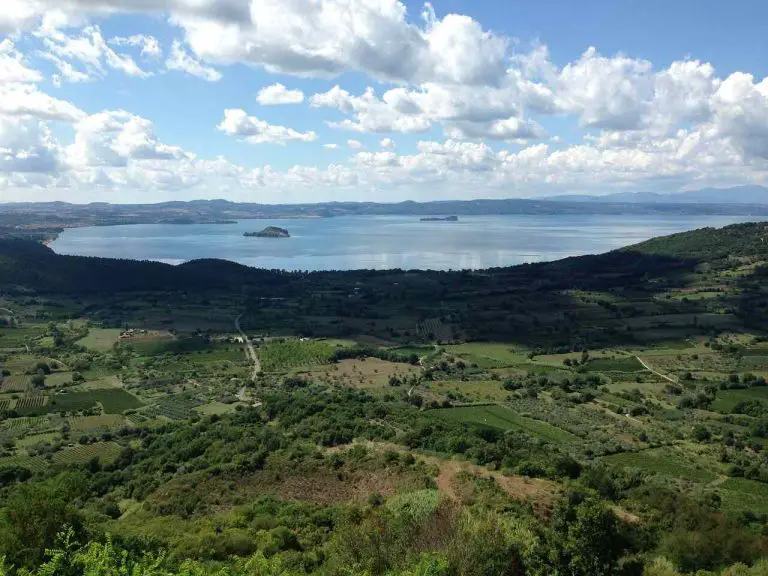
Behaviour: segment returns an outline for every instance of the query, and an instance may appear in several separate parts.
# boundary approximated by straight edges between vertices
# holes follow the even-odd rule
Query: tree
[[[559,568],[559,573],[575,576],[608,576],[616,574],[618,561],[625,547],[625,540],[619,532],[617,519],[614,513],[596,498],[583,499],[583,495],[577,493],[571,495],[565,504],[561,505],[554,513],[553,524],[555,539],[552,553],[554,562]]]
[[[586,364],[590,357],[589,352],[586,348],[582,351],[581,358],[581,362],[582,364]]]
[[[85,482],[80,474],[65,473],[43,483],[18,485],[10,494],[0,517],[0,556],[5,555],[12,565],[19,567],[33,567],[41,564],[44,559],[46,550],[54,547],[58,534],[67,527],[72,527],[75,533],[81,532],[82,524],[80,515],[73,504]]]

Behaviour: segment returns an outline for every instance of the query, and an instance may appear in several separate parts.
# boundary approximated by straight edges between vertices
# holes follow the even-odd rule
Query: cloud
[[[172,44],[170,54],[165,64],[167,69],[176,71],[180,71],[203,79],[209,82],[216,82],[222,79],[222,74],[214,68],[205,65],[188,53],[182,46],[178,40],[174,40]]]
[[[52,173],[58,170],[60,166],[59,147],[58,143],[45,123],[32,117],[6,117],[0,116],[0,173]]]
[[[527,48],[487,29],[470,16],[437,13],[427,4],[420,15],[396,0],[28,0],[5,0],[0,15],[0,30],[10,35],[0,42],[0,121],[3,126],[0,187],[21,186],[128,190],[132,188],[179,190],[300,190],[302,186],[359,186],[359,193],[393,189],[468,194],[467,189],[507,195],[541,193],[560,187],[570,190],[670,189],[703,185],[768,181],[768,81],[740,71],[721,78],[711,64],[686,58],[661,67],[626,54],[607,55],[592,47],[570,62],[555,65],[543,43]],[[267,166],[238,166],[222,158],[202,159],[159,141],[150,120],[122,111],[84,110],[43,90],[48,61],[55,68],[52,83],[95,81],[117,72],[137,79],[175,69],[213,82],[222,79],[218,66],[237,63],[300,77],[339,78],[337,86],[307,97],[312,112],[333,128],[358,134],[379,134],[377,150],[365,151],[359,140],[349,140],[350,158],[342,164],[299,166],[281,170]],[[315,141],[318,134],[270,124],[239,109],[234,102],[219,125],[221,131],[251,143]],[[97,22],[112,31],[116,13],[161,15],[178,37],[164,52],[155,36],[128,33],[105,41]],[[256,100],[264,105],[304,102],[304,92],[277,83],[260,89]],[[392,134],[421,134],[415,154],[396,153]],[[351,78],[368,78],[378,89],[352,90],[344,82]],[[547,133],[567,125],[568,135]],[[22,54],[27,45],[42,50]]]
[[[289,141],[302,141],[307,142],[316,140],[317,136],[314,131],[300,132],[283,126],[273,125],[252,116],[248,116],[244,110],[236,109],[225,109],[224,114],[224,120],[219,124],[218,129],[231,136],[237,136],[252,144],[270,143],[283,144]]]
[[[262,88],[258,93],[256,98],[259,103],[263,105],[300,104],[304,99],[304,93],[300,90],[288,90],[283,84],[278,83]]]
[[[90,81],[105,75],[107,67],[135,77],[146,78],[152,74],[140,68],[129,55],[117,53],[106,43],[98,26],[87,26],[78,33],[70,35],[55,27],[39,27],[35,33],[42,41],[45,49],[40,56],[50,61],[59,69],[59,75],[53,79],[58,84],[62,79],[72,82]]]
[[[0,114],[18,116],[31,116],[41,119],[68,122],[75,122],[82,118],[85,114],[70,102],[54,98],[38,90],[36,86],[31,84],[11,83],[0,83]]]
[[[128,46],[141,48],[140,55],[152,58],[160,58],[162,55],[162,50],[158,41],[154,36],[141,34],[137,34],[127,37],[115,37],[109,40],[107,43],[118,46]]]
[[[442,85],[428,84],[419,89],[413,90],[398,88],[387,90],[380,100],[370,86],[361,96],[354,96],[337,85],[327,92],[313,95],[310,99],[310,106],[335,108],[352,117],[340,121],[328,122],[333,127],[363,133],[426,133],[436,123],[442,124],[450,136],[456,138],[486,138],[515,141],[541,138],[545,136],[545,131],[537,122],[520,116],[520,94],[515,86],[505,86],[494,88],[447,87]]]
[[[9,83],[32,83],[42,81],[42,76],[39,72],[28,67],[22,54],[16,50],[14,43],[9,37],[0,42],[0,84]]]
[[[509,39],[483,29],[478,22],[465,15],[449,14],[439,19],[431,5],[425,5],[421,22],[409,22],[405,3],[396,0],[291,0],[112,0],[5,0],[4,13],[0,18],[0,30],[9,32],[33,27],[46,15],[55,12],[61,22],[116,13],[143,13],[170,14],[171,21],[185,30],[186,40],[198,57],[211,62],[226,63],[241,62],[264,67],[269,71],[308,76],[337,76],[346,71],[358,71],[380,80],[403,82],[434,82],[476,85],[495,84],[504,76]]]
[[[606,58],[597,53],[596,48],[589,48],[576,63],[568,64],[563,68],[557,81],[557,93],[560,97],[562,109],[579,114],[582,124],[588,127],[624,130],[639,128],[643,117],[648,112],[649,104],[654,94],[654,80],[651,63],[644,60],[636,60],[620,55],[613,58]]]
[[[335,143],[327,143],[322,145],[325,148],[330,150],[334,150],[338,148],[338,145]]]
[[[353,96],[348,92],[337,85],[325,93],[313,95],[310,99],[310,106],[315,107],[331,107],[354,115],[354,120],[346,119],[340,122],[330,122],[330,126],[363,133],[383,133],[390,132],[413,133],[427,132],[432,124],[429,119],[425,117],[417,107],[409,107],[409,103],[402,99],[398,100],[396,95],[400,94],[407,99],[407,94],[391,91],[387,93],[391,97],[390,101],[382,100],[377,98],[373,89],[369,87],[362,96]]]
[[[190,156],[178,147],[166,145],[158,141],[151,121],[123,110],[99,112],[88,116],[77,122],[74,143],[67,147],[66,153],[68,164],[77,167],[92,167],[97,166],[126,167],[131,160],[178,160]]]
[[[711,106],[713,115],[712,126],[716,133],[730,142],[748,157],[768,159],[768,77],[756,84],[752,75],[738,72],[731,75],[722,82],[711,99]]]

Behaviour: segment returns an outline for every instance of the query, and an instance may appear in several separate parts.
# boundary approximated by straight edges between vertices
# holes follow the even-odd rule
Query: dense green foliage
[[[401,272],[291,273],[249,269],[224,262],[202,261],[180,266],[58,256],[40,245],[0,240],[0,520],[0,574],[275,575],[375,576],[588,575],[766,574],[768,551],[768,338],[761,323],[766,314],[764,225],[752,224],[671,236],[600,256],[475,272]],[[239,317],[249,343],[232,324]]]

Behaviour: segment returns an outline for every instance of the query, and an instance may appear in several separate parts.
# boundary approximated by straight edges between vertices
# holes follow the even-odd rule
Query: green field
[[[489,343],[468,343],[464,344],[447,346],[446,351],[461,357],[482,367],[486,367],[490,368],[511,366],[527,362],[528,360],[525,354],[515,350],[507,344]]]
[[[476,424],[506,430],[514,429],[521,430],[537,437],[554,442],[572,442],[578,438],[566,431],[551,425],[545,422],[525,417],[503,406],[495,405],[490,405],[459,407],[434,410],[432,414],[444,419],[471,424]]]
[[[194,410],[203,415],[220,415],[230,413],[235,411],[237,404],[234,403],[230,404],[219,402],[211,402],[211,403],[195,407]]]
[[[756,400],[764,402],[768,407],[768,386],[743,389],[719,390],[711,407],[712,410],[724,413],[729,413],[740,402]]]
[[[68,421],[71,430],[75,431],[96,430],[118,428],[126,423],[125,417],[119,414],[102,414],[104,415],[86,416],[78,416],[69,418]]]
[[[154,356],[165,354],[178,354],[191,353],[203,351],[214,350],[215,346],[204,338],[198,337],[193,337],[177,338],[169,336],[158,338],[134,338],[123,341],[120,345],[131,348],[141,355]]]
[[[53,457],[54,462],[62,464],[84,464],[94,458],[98,458],[101,463],[105,464],[113,462],[121,452],[121,446],[114,442],[103,442],[99,443],[82,445],[77,445],[71,448],[68,448],[56,453]]]
[[[0,458],[0,469],[7,467],[17,467],[26,468],[33,472],[43,472],[48,466],[48,462],[41,456],[30,457],[25,455],[19,455]]]
[[[158,413],[163,416],[175,420],[184,420],[190,417],[193,409],[199,406],[200,402],[191,398],[183,396],[169,396],[160,400],[157,405]]]
[[[118,340],[121,330],[117,329],[90,328],[87,336],[77,341],[77,344],[91,350],[98,351],[109,351]]]
[[[701,482],[711,482],[716,478],[716,474],[710,470],[685,463],[678,457],[662,449],[657,449],[641,452],[626,452],[604,457],[602,460],[610,464],[626,468],[636,468],[648,472],[676,478],[690,479]]]
[[[138,398],[122,389],[105,389],[103,390],[93,390],[81,392],[68,392],[61,394],[51,394],[49,404],[41,407],[39,413],[50,412],[73,412],[90,408],[100,402],[106,414],[119,414],[128,409],[140,408],[143,404]]]
[[[34,445],[41,442],[50,443],[56,438],[56,434],[53,432],[39,434],[29,435],[16,441],[16,446],[21,448]]]
[[[282,341],[273,341],[259,347],[255,350],[261,362],[262,369],[266,372],[274,372],[294,368],[304,368],[328,363],[334,351],[333,347],[324,342],[312,340],[287,339]]]
[[[645,370],[640,362],[633,356],[610,358],[603,358],[591,359],[579,369],[589,372],[636,372]]]
[[[10,375],[12,376],[5,377],[0,384],[0,393],[25,392],[29,385],[30,377],[25,375]]]
[[[0,328],[0,348],[23,348],[25,344],[41,336],[44,330],[44,327],[24,327],[20,328]]]
[[[747,510],[756,513],[768,513],[768,484],[763,483],[743,478],[729,478],[718,487],[718,491],[721,496],[723,509],[736,511]]]
[[[57,387],[63,386],[72,382],[72,372],[54,372],[46,377],[45,383],[46,387],[52,388]]]

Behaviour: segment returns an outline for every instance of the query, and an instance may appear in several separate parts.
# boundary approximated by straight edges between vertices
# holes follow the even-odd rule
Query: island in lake
[[[289,232],[285,229],[273,226],[269,226],[258,232],[248,232],[244,233],[244,237],[257,237],[280,238],[286,238],[290,237]]]
[[[450,215],[452,216],[440,217],[425,217],[420,219],[420,221],[439,221],[454,222],[458,221],[458,216],[454,215]]]

